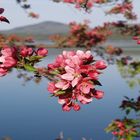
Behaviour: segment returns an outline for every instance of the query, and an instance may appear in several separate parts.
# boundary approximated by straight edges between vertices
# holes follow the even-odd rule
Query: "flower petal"
[[[74,77],[71,73],[67,73],[62,75],[61,74],[61,78],[65,80],[72,81]]]
[[[74,86],[77,85],[78,81],[79,83],[80,78],[76,77],[72,82],[72,87],[76,87]]]

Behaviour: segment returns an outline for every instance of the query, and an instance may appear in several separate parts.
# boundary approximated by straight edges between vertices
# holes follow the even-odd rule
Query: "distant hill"
[[[47,41],[47,37],[50,35],[55,34],[59,34],[63,35],[67,34],[69,30],[69,26],[67,24],[59,23],[61,22],[48,21],[44,21],[46,22],[42,22],[37,24],[29,25],[21,27],[19,27],[9,30],[0,31],[0,33],[2,33],[6,35],[15,34],[19,35],[20,36],[26,37],[27,36],[32,36],[34,37],[36,41],[40,42],[45,41]],[[113,29],[113,34],[110,38],[109,36],[109,42],[108,40],[106,44],[103,45],[105,45],[116,42],[117,40],[117,42],[122,42],[122,40],[126,41],[128,44],[129,45],[134,45],[134,43],[137,44],[134,42],[132,40],[132,36],[123,36],[116,31],[116,29]],[[130,44],[128,43],[131,42]],[[118,44],[120,43],[116,43]],[[120,44],[121,46],[121,43]],[[116,47],[116,44],[115,45]]]
[[[35,39],[39,40],[43,40],[47,38],[46,37],[49,35],[60,33],[58,34],[67,34],[69,30],[69,26],[66,24],[61,23],[57,22],[49,21],[45,21],[47,22],[43,22],[36,24],[20,27],[15,28],[10,30],[0,31],[2,33],[7,35],[12,34],[16,34],[22,36],[29,36],[31,35],[35,37]]]

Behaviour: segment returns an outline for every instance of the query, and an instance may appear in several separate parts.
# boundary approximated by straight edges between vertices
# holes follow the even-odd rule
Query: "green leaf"
[[[48,97],[54,97],[54,94],[52,94]]]
[[[43,58],[42,56],[32,56],[28,59],[31,61],[34,61],[39,60]]]
[[[130,134],[128,137],[127,135],[127,140],[133,140],[132,136]]]
[[[25,64],[24,67],[27,71],[33,72],[37,71],[35,70],[37,69],[32,66],[28,64]]]
[[[105,127],[105,130],[107,133],[112,131],[116,129],[116,125],[115,127],[111,122],[111,125],[110,123],[106,129]]]
[[[129,100],[131,99],[126,96],[124,96],[125,99]]]
[[[56,93],[55,94],[56,96],[65,94],[65,91],[61,90],[60,90]]]
[[[133,131],[132,130],[131,134],[134,138],[135,137],[139,134],[137,132]]]
[[[96,85],[102,86],[102,85],[99,81],[95,80],[94,83]]]
[[[60,73],[58,70],[54,70],[49,73],[55,75],[56,75]]]
[[[127,116],[130,112],[132,110],[130,109],[132,108],[128,108],[126,111]]]

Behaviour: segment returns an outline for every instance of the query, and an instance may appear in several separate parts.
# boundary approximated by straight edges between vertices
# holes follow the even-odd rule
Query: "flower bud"
[[[140,45],[140,39],[138,39],[137,42],[138,45]]]
[[[133,36],[133,40],[138,40],[138,36]]]
[[[101,60],[97,61],[96,60],[95,66],[96,68],[101,70],[106,68],[107,67],[107,63],[106,65],[105,61]]]
[[[104,95],[104,92],[102,91],[97,90],[95,93],[94,97],[97,99],[102,99]]]
[[[48,54],[48,50],[44,48],[39,48],[37,51],[37,55],[40,56],[44,57]]]
[[[79,111],[80,109],[80,105],[76,104],[74,104],[73,107],[74,111]]]
[[[20,52],[20,55],[24,57],[31,56],[33,52],[33,49],[31,48],[23,47]]]
[[[71,109],[71,107],[66,104],[63,104],[62,109],[64,111],[69,112]]]

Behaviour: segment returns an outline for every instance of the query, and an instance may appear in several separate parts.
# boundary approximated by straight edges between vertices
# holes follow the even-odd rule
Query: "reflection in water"
[[[63,132],[60,132],[59,136],[54,140],[63,140],[64,139]]]
[[[60,132],[59,136],[54,140],[73,140],[70,138],[66,138],[68,139],[64,138],[63,132]],[[89,139],[87,139],[84,137],[82,137],[81,140],[87,140]],[[89,140],[92,140],[94,139],[90,138]]]
[[[42,81],[42,77],[40,76],[34,75],[27,72],[23,70],[18,70],[17,73],[17,78],[22,79],[23,83],[22,84],[24,87],[28,82],[33,81],[37,84],[38,84]]]
[[[118,69],[121,74],[121,75],[125,80],[126,78],[127,83],[128,83],[130,88],[134,88],[136,86],[140,85],[140,62],[138,61],[133,60],[132,62],[132,60],[130,61],[123,59],[121,59],[117,61],[117,63]]]
[[[1,140],[12,140],[12,138],[8,136],[6,136],[0,139]]]
[[[64,138],[63,133],[64,132],[60,132],[59,136],[53,140],[73,140],[70,138]],[[1,140],[13,140],[11,137],[7,136],[4,137],[0,139]],[[87,140],[89,139],[87,139],[84,137],[82,137],[81,140]],[[89,140],[92,140],[94,139],[90,138]]]
[[[68,139],[64,138],[63,132],[60,132],[59,136],[53,140],[73,140],[70,138],[66,138]],[[13,140],[11,137],[7,136],[4,137],[0,139],[1,140]],[[81,140],[87,140],[85,137],[82,137]],[[91,138],[89,140],[93,140]]]

